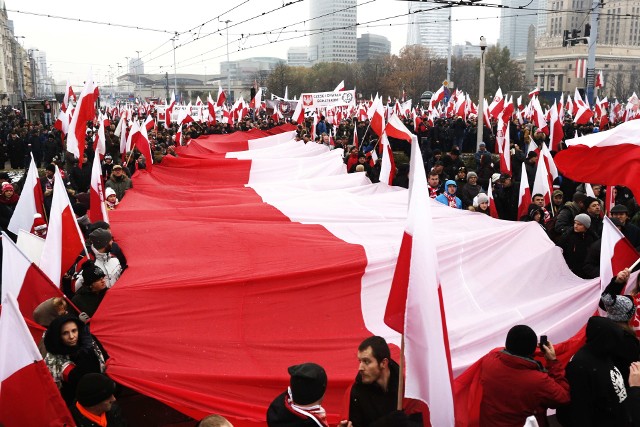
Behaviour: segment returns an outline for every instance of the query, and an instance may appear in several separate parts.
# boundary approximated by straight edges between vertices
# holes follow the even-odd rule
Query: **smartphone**
[[[540,350],[544,353],[545,352],[544,345],[548,345],[548,339],[546,335],[541,335],[540,338],[539,346]]]

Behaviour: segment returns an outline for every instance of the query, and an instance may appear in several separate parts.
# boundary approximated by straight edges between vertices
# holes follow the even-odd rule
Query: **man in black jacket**
[[[564,427],[616,427],[625,426],[628,418],[625,406],[627,395],[623,376],[612,360],[613,353],[622,341],[623,330],[611,320],[606,318],[595,316],[589,319],[586,329],[586,343],[576,354],[568,364],[566,370],[566,376],[570,386],[571,401],[568,406],[558,408],[558,418]]]
[[[414,414],[409,418],[401,411],[397,411],[399,375],[399,365],[391,359],[389,347],[383,337],[373,336],[364,340],[358,348],[359,371],[355,381],[350,390],[349,409],[349,421],[356,427],[409,426],[422,425],[420,414]]]

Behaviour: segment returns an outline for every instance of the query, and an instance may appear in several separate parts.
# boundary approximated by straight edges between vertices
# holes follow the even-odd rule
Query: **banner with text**
[[[304,93],[300,96],[303,103],[303,108],[313,108],[333,106],[346,106],[355,103],[355,90],[346,90],[348,91],[328,92]]]

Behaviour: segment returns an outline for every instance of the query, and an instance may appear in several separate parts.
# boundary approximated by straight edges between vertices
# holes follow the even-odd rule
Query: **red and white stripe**
[[[353,382],[354,366],[349,360],[363,337],[373,334],[384,336],[390,343],[400,344],[400,336],[384,323],[384,311],[408,218],[409,190],[386,185],[373,185],[364,174],[347,174],[341,154],[321,146],[312,156],[303,142],[259,140],[296,129],[289,125],[274,130],[203,136],[178,149],[179,157],[168,156],[150,173],[136,176],[134,192],[109,217],[119,244],[126,248],[130,267],[106,297],[92,321],[92,331],[110,351],[109,376],[196,418],[214,412],[258,422],[264,422],[265,410],[289,378],[286,370],[300,355],[300,348],[313,348],[314,358],[332,374],[325,398],[331,421],[343,419],[337,410],[344,394],[344,385]],[[433,225],[431,239],[437,253],[438,280],[446,313],[466,313],[446,316],[453,375],[457,376],[492,348],[502,346],[511,323],[494,320],[514,317],[562,343],[582,328],[600,298],[599,280],[584,281],[572,274],[544,232],[537,225],[496,220],[429,201]],[[504,243],[514,253],[532,253],[549,274],[542,278],[526,256],[504,262]],[[149,206],[154,206],[153,228],[163,232],[139,234],[140,226],[149,225]],[[189,316],[181,317],[180,340],[175,340],[175,315],[188,307]],[[194,268],[175,269],[176,252]],[[241,158],[226,158],[229,151],[245,151]],[[249,365],[252,381],[240,380]],[[436,372],[446,386],[448,370]],[[167,204],[167,194],[185,195]],[[469,247],[482,247],[483,257]],[[397,347],[392,346],[394,360],[398,358]],[[246,405],[246,395],[252,395],[251,405]],[[209,363],[213,353],[219,363]],[[152,349],[155,357],[144,357]]]
[[[576,59],[575,66],[575,77],[578,78],[586,78],[587,64],[587,59]]]

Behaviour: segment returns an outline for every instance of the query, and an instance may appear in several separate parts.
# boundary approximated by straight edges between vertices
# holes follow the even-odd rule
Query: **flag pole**
[[[633,271],[634,268],[637,267],[640,262],[640,258],[636,260],[629,268],[630,271]]]
[[[403,407],[404,389],[404,367],[405,363],[404,358],[404,349],[405,345],[404,338],[404,333],[401,337],[400,357],[399,364],[399,381],[398,385],[397,406],[397,410],[401,411]]]

